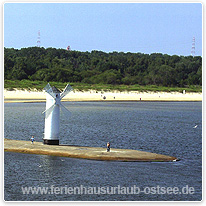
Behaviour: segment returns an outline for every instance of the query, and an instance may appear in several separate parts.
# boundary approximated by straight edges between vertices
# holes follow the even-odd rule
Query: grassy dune
[[[152,85],[148,85],[144,86],[136,84],[137,85],[120,85],[100,84],[94,84],[74,83],[70,83],[70,84],[75,90],[82,91],[94,90],[99,91],[111,91],[115,90],[122,91],[138,91],[145,92],[143,91],[163,92],[183,92],[181,91],[185,90],[188,92],[202,92],[202,87],[200,86],[177,87],[167,87]],[[4,83],[4,88],[11,91],[15,88],[20,89],[32,90],[35,89],[42,91],[43,89],[47,84],[47,82],[39,81],[21,80],[14,80],[16,81],[10,80],[5,80]],[[49,82],[51,86],[55,86],[60,89],[64,89],[67,83],[57,82]]]

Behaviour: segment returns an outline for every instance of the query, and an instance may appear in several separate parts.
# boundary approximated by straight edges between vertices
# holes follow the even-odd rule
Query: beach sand
[[[128,92],[124,91],[124,92],[115,91],[107,92],[96,91],[92,90],[83,92],[75,90],[71,92],[62,100],[67,101],[202,101],[202,93],[198,93],[186,92],[185,94],[177,92],[149,92],[151,91],[145,92],[132,91]],[[10,91],[4,90],[4,101],[5,103],[12,102],[45,102],[46,100],[46,92],[31,91],[23,90],[16,90]]]

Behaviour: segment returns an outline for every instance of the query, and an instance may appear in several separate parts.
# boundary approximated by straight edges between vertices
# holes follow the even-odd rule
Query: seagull
[[[197,128],[198,125],[196,125],[192,128]]]
[[[62,159],[61,159],[61,161],[66,161]]]
[[[38,167],[42,167],[42,165],[38,164]]]

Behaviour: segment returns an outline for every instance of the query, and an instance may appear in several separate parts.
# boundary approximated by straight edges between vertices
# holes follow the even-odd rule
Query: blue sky
[[[36,46],[37,44],[38,31],[40,30],[40,34],[41,46],[46,48],[50,47],[66,49],[69,44],[72,50],[83,51],[87,51],[98,50],[106,52],[138,52],[147,54],[156,53],[160,53],[172,55],[182,55],[187,56],[191,54],[192,42],[192,38],[195,37],[195,54],[202,56],[202,5],[199,3],[6,3],[4,6],[4,46],[7,48],[22,48]]]

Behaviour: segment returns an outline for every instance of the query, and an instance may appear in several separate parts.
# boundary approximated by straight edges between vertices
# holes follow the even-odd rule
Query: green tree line
[[[75,82],[91,84],[108,84],[117,85],[121,84],[128,85],[132,85],[136,84],[143,85],[171,86],[175,87],[179,87],[195,85],[202,85],[202,57],[198,56],[184,56],[170,55],[158,53],[149,54],[137,53],[131,53],[115,52],[107,53],[100,51],[83,52],[77,51],[68,51],[63,49],[49,48],[30,47],[28,48],[17,49],[11,48],[4,48],[4,76],[5,80],[25,80],[39,81],[70,82]]]

